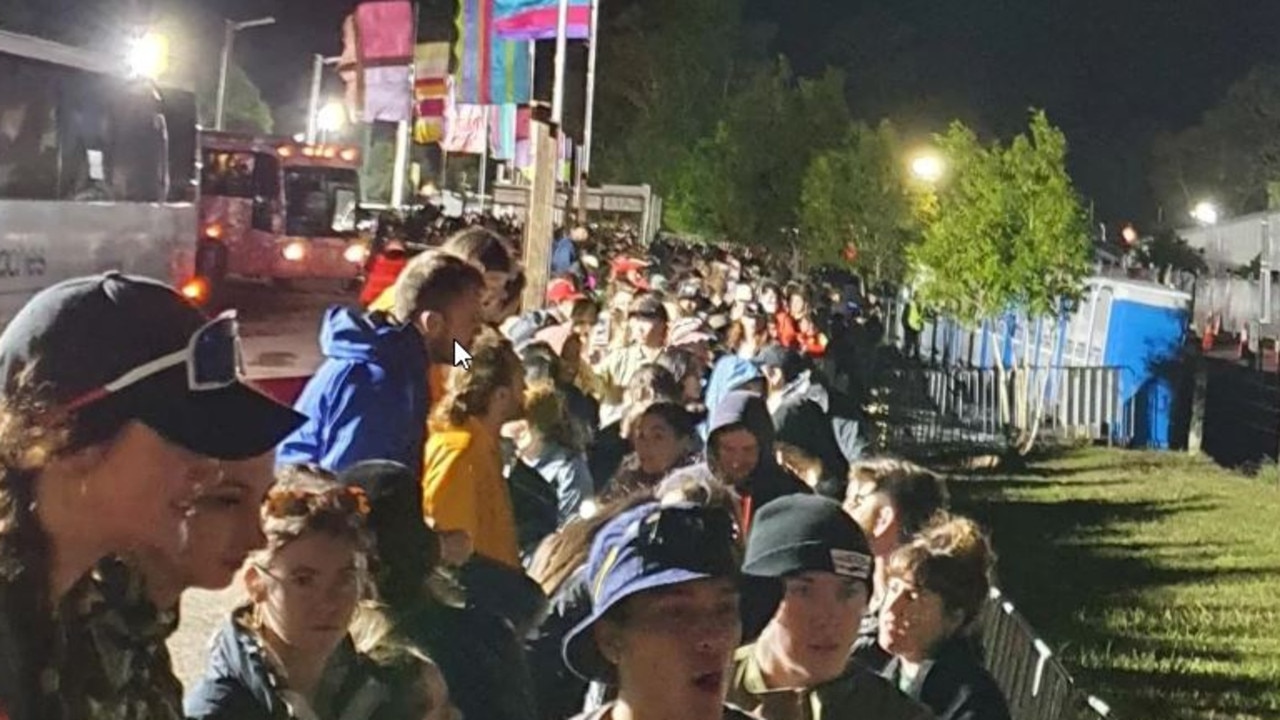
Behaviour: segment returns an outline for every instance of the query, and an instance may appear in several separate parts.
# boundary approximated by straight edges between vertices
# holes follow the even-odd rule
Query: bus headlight
[[[286,245],[282,250],[282,256],[286,261],[295,262],[299,262],[305,259],[307,252],[307,248],[305,243],[300,241],[293,241]]]
[[[346,261],[353,264],[363,265],[368,257],[368,250],[366,246],[362,244],[354,244],[347,247],[344,252],[343,256]]]

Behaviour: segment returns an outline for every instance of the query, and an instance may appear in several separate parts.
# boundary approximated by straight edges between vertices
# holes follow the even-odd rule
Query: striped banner
[[[452,49],[448,43],[423,43],[415,47],[414,97],[416,113],[414,132],[414,141],[420,144],[438,143],[442,138],[448,88],[449,63]]]
[[[559,14],[559,0],[494,0],[496,33],[500,37],[513,40],[542,40],[555,39],[557,35]],[[569,0],[567,38],[572,39],[588,39],[590,34],[591,0]]]
[[[457,57],[459,70],[458,103],[483,105],[506,104],[527,104],[531,99],[532,72],[529,42],[502,40],[494,34],[493,0],[462,0],[459,4]]]

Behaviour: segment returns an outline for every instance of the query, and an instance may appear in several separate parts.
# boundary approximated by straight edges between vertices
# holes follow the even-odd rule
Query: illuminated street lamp
[[[344,106],[340,103],[335,101],[325,104],[318,112],[316,118],[316,122],[318,130],[323,133],[329,133],[336,132],[342,129],[346,121],[346,111]]]
[[[147,32],[131,41],[126,57],[128,69],[133,76],[153,80],[157,79],[168,70],[170,42],[167,36],[153,32]]]
[[[910,169],[913,176],[923,182],[930,184],[937,183],[945,173],[946,167],[945,162],[941,156],[933,152],[926,152],[918,155],[911,160]]]
[[[1217,224],[1220,218],[1220,210],[1214,202],[1207,201],[1202,201],[1195,205],[1191,212],[1191,217],[1202,224],[1208,226]]]

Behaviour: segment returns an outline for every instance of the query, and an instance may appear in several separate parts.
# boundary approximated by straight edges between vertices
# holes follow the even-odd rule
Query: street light
[[[910,168],[913,176],[926,183],[933,184],[938,182],[944,174],[946,169],[945,162],[941,156],[933,152],[926,152],[918,155],[911,160]]]
[[[170,45],[168,37],[162,34],[149,31],[132,40],[127,51],[126,60],[130,74],[137,77],[155,80],[167,71],[169,62],[169,51]]]
[[[1216,204],[1210,201],[1207,200],[1197,203],[1191,212],[1191,217],[1202,224],[1207,226],[1216,225],[1220,218],[1220,211]]]
[[[224,129],[225,102],[231,53],[236,33],[251,28],[273,25],[277,20],[273,17],[269,16],[253,20],[241,22],[226,20],[217,95],[216,109],[215,128],[220,131]]]
[[[343,104],[334,101],[326,104],[317,112],[316,119],[317,129],[326,136],[342,129],[346,121],[346,110]]]

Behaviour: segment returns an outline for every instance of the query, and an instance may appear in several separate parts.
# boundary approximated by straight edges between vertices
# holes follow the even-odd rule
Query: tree
[[[224,126],[229,131],[260,134],[268,134],[272,132],[274,124],[270,108],[263,99],[260,91],[247,74],[238,64],[232,63],[229,70],[226,94]],[[198,111],[203,125],[212,129],[216,123],[216,112],[218,77],[216,69],[211,73],[206,73],[197,86]]]
[[[1261,65],[1231,86],[1220,103],[1205,113],[1199,124],[1177,133],[1160,136],[1154,144],[1151,183],[1159,199],[1177,216],[1201,199],[1209,197],[1240,214],[1276,207],[1276,183],[1280,181],[1280,65]]]
[[[817,79],[795,79],[786,60],[781,59],[772,66],[760,70],[725,102],[724,116],[711,135],[698,142],[678,166],[665,197],[669,222],[675,229],[744,243],[773,245],[785,241],[799,222],[800,193],[804,175],[813,156],[838,143],[849,123],[849,111],[843,96],[843,76],[834,70]]]
[[[811,260],[824,263],[840,262],[846,247],[852,245],[856,250],[855,265],[876,284],[886,280],[900,281],[905,271],[907,247],[918,238],[919,229],[901,160],[901,149],[898,134],[890,122],[884,121],[876,129],[860,123],[850,126],[841,145],[814,156],[804,177],[801,200],[801,232]]]
[[[1137,259],[1154,271],[1155,281],[1164,284],[1171,284],[1177,273],[1199,274],[1207,271],[1207,265],[1201,251],[1192,247],[1172,229],[1163,229],[1155,234],[1151,239],[1138,249]]]
[[[951,179],[938,190],[936,202],[927,218],[922,241],[911,253],[922,303],[942,311],[972,329],[1016,311],[1028,318],[1061,316],[1082,293],[1090,267],[1091,246],[1084,211],[1065,168],[1067,148],[1065,137],[1040,111],[1033,112],[1028,132],[1017,137],[1008,145],[982,145],[971,131],[957,123],[936,141],[949,162]],[[1019,451],[1028,453],[1035,443],[1045,403],[1049,373],[1039,373],[1040,387],[1030,386],[1034,373],[1033,342],[1029,332],[1023,339],[1024,352],[1015,392],[1019,403]],[[1003,416],[1011,422],[1002,352],[995,352]],[[1047,323],[1049,345],[1054,346],[1060,323]]]

